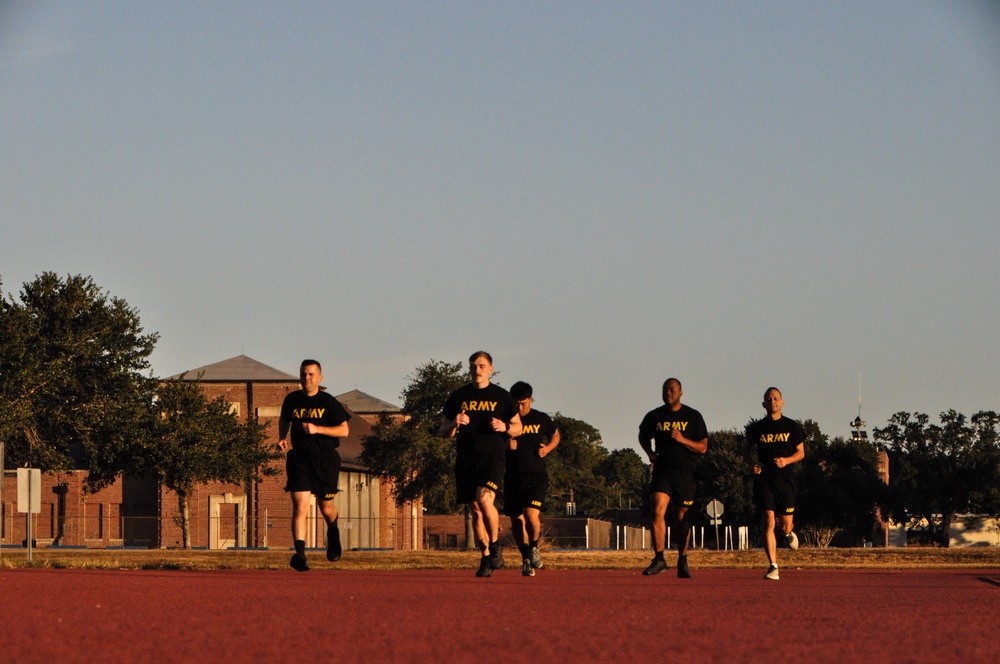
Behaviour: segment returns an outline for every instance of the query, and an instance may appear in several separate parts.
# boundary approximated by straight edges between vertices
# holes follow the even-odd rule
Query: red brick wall
[[[155,481],[150,478],[132,478],[120,479],[110,486],[95,493],[87,494],[84,490],[86,471],[70,471],[61,473],[42,473],[41,478],[41,512],[33,516],[33,538],[38,546],[57,545],[99,548],[127,545],[155,546],[157,502]],[[17,471],[4,471],[2,491],[2,544],[20,546],[26,536],[26,516],[17,512]]]

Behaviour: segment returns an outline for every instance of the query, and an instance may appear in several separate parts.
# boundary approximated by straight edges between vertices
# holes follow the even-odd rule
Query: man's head
[[[775,387],[769,387],[765,392],[762,404],[765,410],[772,419],[779,419],[782,413],[783,403],[782,395],[779,389]]]
[[[493,372],[492,359],[489,353],[482,351],[478,351],[470,356],[469,361],[469,366],[470,374],[474,383],[479,387],[485,387],[489,382],[490,377]]]
[[[524,381],[518,381],[511,386],[510,393],[517,406],[519,416],[523,417],[529,412],[533,401],[532,394],[533,394],[532,387]]]
[[[681,405],[682,387],[679,380],[671,377],[664,382],[662,389],[662,397],[664,402],[670,409],[675,411],[679,409]]]
[[[319,390],[322,379],[322,368],[318,361],[310,359],[301,361],[299,379],[303,390],[307,395],[312,396],[316,394]]]

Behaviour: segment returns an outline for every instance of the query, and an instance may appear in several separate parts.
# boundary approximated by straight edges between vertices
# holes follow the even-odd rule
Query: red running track
[[[158,571],[11,569],[0,571],[4,609],[0,627],[0,662],[368,662],[377,659],[388,662],[620,662],[788,661],[817,662],[1000,662],[1000,570],[783,570],[780,582],[761,580],[762,570],[695,569],[691,580],[679,580],[669,571],[657,577],[643,577],[638,571],[540,570],[535,578],[522,577],[519,570],[498,570],[491,579],[475,579],[473,570],[345,571]]]

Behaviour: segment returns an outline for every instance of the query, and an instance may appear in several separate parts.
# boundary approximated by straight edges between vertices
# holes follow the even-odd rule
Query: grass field
[[[144,569],[159,570],[269,569],[287,570],[290,551],[120,550],[65,550],[35,549],[29,564],[25,550],[7,549],[0,552],[0,568]],[[797,551],[779,550],[779,562],[784,569],[837,569],[1000,568],[1000,547],[950,549],[927,547],[895,549],[832,549],[802,548]],[[338,563],[328,563],[322,551],[308,552],[312,569],[390,570],[411,569],[474,569],[477,553],[465,551],[347,551]],[[542,551],[546,569],[643,569],[652,557],[649,551],[565,550]],[[729,551],[691,550],[689,560],[692,568],[727,568],[738,569],[766,567],[766,558],[762,550]],[[505,550],[509,568],[519,568],[516,551]],[[673,552],[667,552],[668,564],[673,562]]]

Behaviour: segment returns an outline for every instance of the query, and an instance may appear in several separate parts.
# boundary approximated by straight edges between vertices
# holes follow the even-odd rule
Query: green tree
[[[871,534],[875,521],[875,507],[886,501],[886,488],[878,474],[878,450],[871,442],[859,440],[846,440],[840,436],[831,440],[824,436],[807,441],[806,454],[799,480],[799,498],[797,502],[796,519],[808,540],[820,547],[828,546],[836,534],[842,532],[854,541],[863,540]]]
[[[953,409],[940,414],[941,425],[932,424],[927,414],[900,412],[894,414],[886,427],[874,429],[874,438],[886,445],[890,460],[890,485],[892,501],[888,511],[896,520],[907,522],[911,519],[926,519],[935,541],[944,546],[948,546],[951,521],[957,513],[993,513],[1000,507],[1000,496],[997,488],[1000,477],[1000,452],[997,441],[1000,422],[996,413],[991,411],[979,411],[970,420]]]
[[[93,491],[112,482],[120,473],[135,469],[140,462],[150,435],[152,402],[157,382],[150,376],[148,359],[159,335],[142,333],[138,312],[121,299],[106,295],[89,277],[68,276],[65,280],[48,271],[24,285],[19,297],[0,296],[0,439],[6,440],[8,465],[37,467],[46,472],[79,468],[89,471],[88,486]]]
[[[150,450],[145,469],[154,472],[163,486],[177,493],[184,548],[191,547],[190,530],[189,499],[195,485],[214,481],[246,485],[265,476],[279,472],[269,464],[282,455],[274,447],[265,444],[266,427],[253,418],[241,423],[222,396],[208,401],[199,381],[184,380],[182,375],[179,380],[166,381],[158,387],[156,404],[155,445]]]
[[[709,444],[698,470],[699,484],[698,513],[704,513],[703,506],[713,499],[719,500],[724,507],[724,522],[742,525],[755,525],[754,508],[752,497],[752,474],[743,456],[744,432],[735,430],[709,432]]]
[[[646,491],[648,487],[649,465],[643,462],[642,458],[633,448],[621,448],[613,451],[597,465],[596,476],[601,479],[605,492],[605,509],[639,509],[643,508]],[[561,446],[556,449],[557,454]]]
[[[402,393],[404,422],[383,417],[363,440],[362,461],[371,471],[391,482],[393,496],[398,504],[422,498],[428,513],[456,513],[454,473],[456,451],[454,440],[442,439],[438,434],[442,408],[449,395],[469,381],[460,363],[453,364],[432,360],[418,367]]]
[[[562,504],[572,498],[580,513],[597,513],[607,508],[609,502],[607,485],[599,473],[599,469],[609,456],[608,450],[604,447],[600,432],[586,422],[557,413],[553,414],[553,419],[560,432],[560,443],[553,454],[546,458],[549,477],[549,505],[546,511],[551,514],[562,513]]]

